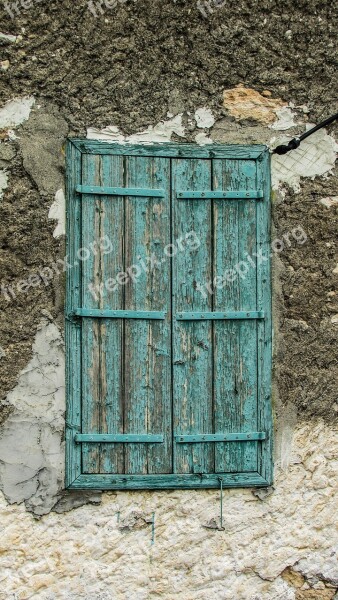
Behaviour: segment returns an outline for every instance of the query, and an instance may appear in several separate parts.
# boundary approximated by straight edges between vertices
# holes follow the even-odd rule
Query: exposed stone
[[[280,99],[274,99],[264,96],[257,91],[251,88],[247,88],[242,85],[238,85],[237,87],[223,91],[223,95],[224,107],[228,110],[230,115],[234,117],[238,120],[252,119],[268,125],[274,122],[278,116],[276,111],[288,104]]]

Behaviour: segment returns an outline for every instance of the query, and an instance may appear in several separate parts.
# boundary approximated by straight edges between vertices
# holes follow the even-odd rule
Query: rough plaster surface
[[[6,103],[5,106],[0,109],[0,130],[16,128],[28,119],[33,105],[35,101],[33,97],[25,97],[12,100]]]
[[[53,236],[56,238],[58,238],[65,234],[66,221],[65,208],[65,195],[63,189],[61,189],[56,192],[54,201],[50,208],[48,215],[49,219],[57,220],[58,222],[56,228],[54,229]]]
[[[25,369],[21,372],[17,386],[7,397],[7,403],[15,408],[0,431],[0,486],[9,502],[26,502],[27,507],[37,514],[48,512],[55,504],[57,495],[62,486],[64,463],[62,446],[63,442],[65,401],[64,386],[64,357],[63,344],[59,330],[54,324],[44,320],[39,326],[33,347],[33,357]]]
[[[321,129],[302,142],[299,148],[285,155],[280,156],[276,154],[272,156],[272,184],[277,189],[281,183],[286,184],[296,192],[300,192],[300,183],[301,177],[308,177],[312,178],[326,174],[331,172],[334,167],[337,155],[338,146],[333,137],[326,132],[325,129]],[[288,136],[274,141],[274,146],[282,143],[286,143],[294,136]]]
[[[88,600],[94,598],[105,600],[162,598],[170,600],[174,597],[193,600],[294,600],[301,598],[333,598],[338,582],[336,549],[338,533],[333,520],[337,505],[335,472],[337,467],[336,431],[320,421],[297,427],[291,440],[290,465],[283,471],[278,466],[274,492],[261,501],[249,490],[224,491],[224,531],[205,527],[211,519],[219,521],[219,492],[174,491],[138,493],[105,493],[100,507],[85,506],[64,515],[50,513],[37,522],[21,507],[0,501],[3,526],[0,544],[0,600],[32,598],[39,600]],[[293,574],[298,573],[303,590],[296,588],[285,573],[290,567]],[[153,511],[155,515],[155,541],[151,545],[151,524]]]
[[[1,199],[3,195],[3,191],[7,188],[8,184],[8,176],[5,170],[0,170],[0,199]]]

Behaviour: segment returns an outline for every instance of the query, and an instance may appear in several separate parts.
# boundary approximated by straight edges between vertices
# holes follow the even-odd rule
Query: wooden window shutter
[[[224,487],[263,486],[272,482],[271,359],[270,195],[269,153],[265,146],[199,146],[171,144],[148,146],[121,145],[83,140],[71,140],[67,150],[67,256],[70,266],[67,275],[66,333],[67,359],[67,486],[73,488],[116,489],[169,488],[205,488]]]

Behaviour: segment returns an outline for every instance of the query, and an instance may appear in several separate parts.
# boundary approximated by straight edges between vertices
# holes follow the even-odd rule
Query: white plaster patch
[[[199,132],[195,137],[195,139],[196,143],[200,145],[211,144],[213,143],[213,141],[206,133],[202,132]]]
[[[108,126],[101,130],[94,128],[87,128],[87,138],[89,139],[104,140],[109,142],[122,143],[145,143],[168,142],[171,140],[173,133],[180,137],[185,137],[185,130],[182,121],[182,114],[179,114],[168,120],[164,120],[153,126],[149,126],[145,131],[126,136],[115,126]]]
[[[65,215],[65,198],[64,191],[61,189],[56,192],[54,202],[51,206],[48,214],[48,218],[53,219],[59,221],[53,233],[53,237],[58,238],[65,235],[66,220]]]
[[[281,156],[276,154],[272,155],[272,182],[273,188],[277,189],[282,184],[288,184],[296,193],[300,191],[300,181],[301,177],[307,177],[312,178],[330,173],[334,167],[338,147],[333,137],[326,133],[325,129],[321,129],[302,142],[299,148]],[[284,143],[288,143],[290,136],[288,138],[274,139],[272,143],[275,146]]]
[[[336,315],[333,315],[331,319],[331,323],[334,325],[338,325],[338,314],[334,314]]]
[[[10,503],[26,501],[28,507],[38,514],[44,514],[50,511],[55,503],[63,484],[64,456],[63,441],[65,401],[64,360],[63,342],[58,328],[44,318],[38,329],[33,346],[33,357],[27,366],[20,374],[17,386],[8,394],[6,402],[15,408],[1,429],[0,438],[0,487]]]
[[[0,199],[1,199],[3,195],[3,191],[7,188],[8,184],[8,176],[6,171],[4,170],[0,170]]]
[[[270,127],[273,129],[282,131],[286,130],[295,126],[296,124],[294,120],[294,113],[290,107],[283,107],[276,110],[277,119]]]
[[[195,112],[195,117],[196,123],[198,128],[210,128],[214,125],[215,121],[215,119],[212,113],[211,109],[210,109],[204,107],[197,109]]]
[[[29,118],[30,112],[36,100],[32,97],[24,97],[15,99],[6,103],[4,107],[0,109],[0,129],[9,129],[16,128]]]
[[[338,205],[338,196],[331,196],[333,197],[328,197],[320,199],[320,203],[327,207],[328,208]]]
[[[116,492],[104,494],[101,506],[87,505],[63,514],[50,513],[39,521],[33,520],[21,505],[9,506],[0,496],[1,526],[1,585],[4,598],[33,598],[37,600],[86,600],[93,598],[104,600],[144,600],[154,597],[170,600],[175,597],[186,600],[295,600],[297,591],[280,576],[287,567],[300,571],[303,576],[336,581],[338,574],[336,555],[337,531],[332,525],[337,503],[336,458],[336,432],[333,427],[320,421],[297,426],[292,442],[292,454],[300,456],[300,464],[291,464],[287,471],[276,470],[274,492],[261,501],[248,489],[223,490],[225,531],[212,531],[204,527],[207,521],[219,518],[219,490],[185,490]],[[147,515],[155,514],[155,541],[151,544],[151,524],[122,530],[118,523],[130,522],[135,511]],[[326,476],[326,488],[316,489],[317,479]],[[16,471],[17,450],[14,454],[14,475]],[[33,472],[40,461],[38,456],[32,467]],[[21,445],[28,445],[16,437],[14,441]],[[25,385],[20,395],[24,402]]]

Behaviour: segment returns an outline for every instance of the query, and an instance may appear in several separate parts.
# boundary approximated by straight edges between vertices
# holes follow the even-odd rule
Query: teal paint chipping
[[[266,486],[272,483],[271,353],[270,196],[269,152],[265,146],[223,146],[201,147],[189,144],[121,145],[85,140],[71,140],[67,148],[67,255],[72,268],[67,271],[66,329],[67,371],[66,486],[75,489],[194,489],[226,487]],[[85,260],[77,260],[84,247],[90,250]]]

